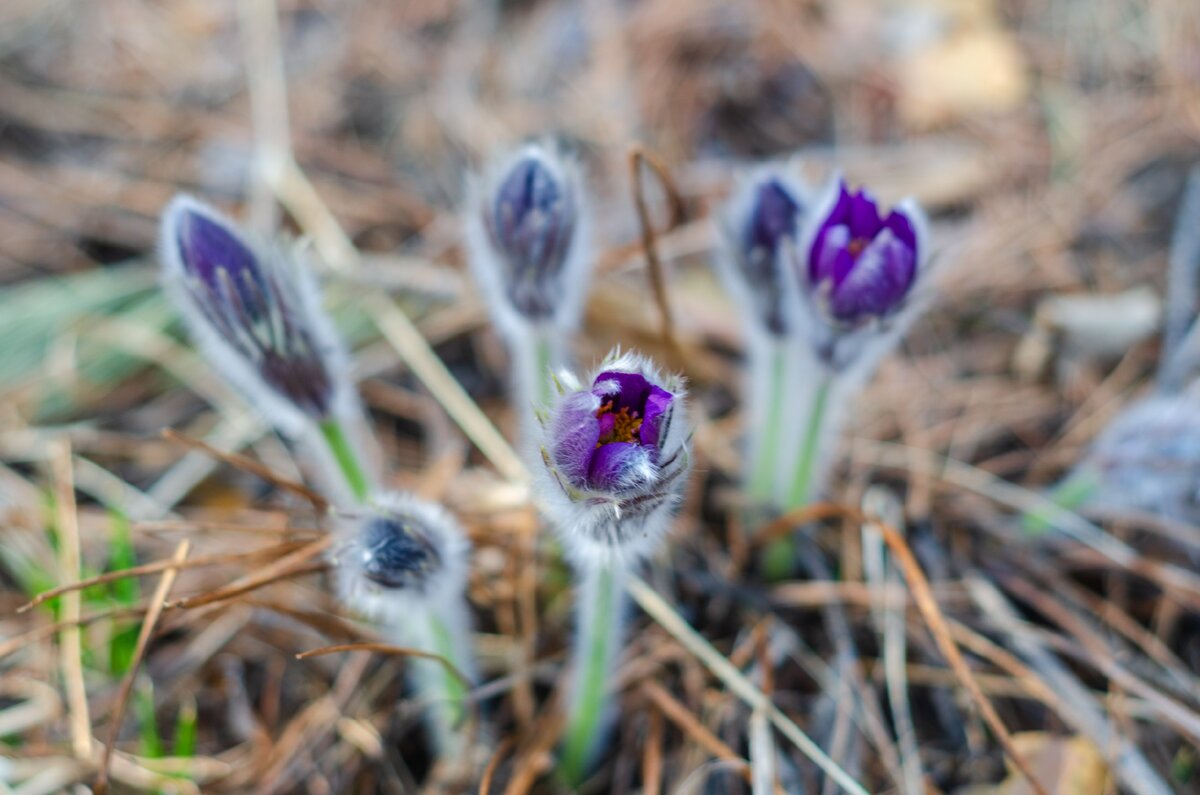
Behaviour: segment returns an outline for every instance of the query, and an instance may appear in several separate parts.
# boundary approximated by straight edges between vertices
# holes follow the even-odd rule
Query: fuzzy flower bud
[[[617,353],[611,354],[584,387],[570,374],[562,376],[562,390],[548,414],[541,416],[544,493],[566,547],[575,553],[637,558],[652,551],[663,534],[684,487],[690,467],[690,428],[686,413],[686,392],[680,377],[662,377],[644,357]]]
[[[782,169],[763,169],[742,182],[735,191],[725,210],[722,231],[723,256],[719,260],[728,287],[741,303],[744,314],[758,322],[769,334],[778,337],[787,334],[794,322],[785,299],[783,260],[780,255],[787,245],[794,246],[807,208],[807,189],[796,176]]]
[[[319,422],[335,413],[339,401],[345,400],[344,356],[320,306],[312,276],[284,253],[251,240],[234,223],[206,205],[187,196],[177,196],[162,214],[160,247],[164,287],[208,361],[275,424],[294,434],[307,422]]]
[[[577,164],[550,146],[530,143],[497,163],[471,185],[466,221],[470,260],[498,322],[504,327],[525,323],[572,327],[577,323],[587,278],[588,259],[585,253],[583,201]]]
[[[407,610],[460,599],[466,584],[468,545],[463,532],[456,520],[440,506],[400,493],[386,493],[376,497],[374,506],[364,515],[346,517],[339,530],[343,541],[336,554],[338,585],[344,601],[369,618],[380,621],[403,620]]]
[[[912,300],[922,280],[928,256],[924,215],[913,201],[907,200],[883,215],[877,202],[864,188],[852,193],[843,180],[838,178],[814,211],[795,257],[795,268],[803,299],[808,306],[819,357],[838,370],[851,364],[875,340],[897,336],[915,315]]]

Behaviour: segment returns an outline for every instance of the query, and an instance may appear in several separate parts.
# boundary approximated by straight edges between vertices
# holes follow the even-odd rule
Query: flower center
[[[850,240],[846,247],[846,249],[850,255],[856,259],[869,244],[870,242],[867,238],[857,237]]]
[[[613,401],[610,400],[602,405],[596,412],[597,419],[610,415],[612,424],[610,429],[603,433],[597,442],[596,447],[615,442],[622,442],[629,443],[638,441],[638,433],[644,420],[635,411],[631,411],[628,407],[622,407],[619,411],[613,412]]]

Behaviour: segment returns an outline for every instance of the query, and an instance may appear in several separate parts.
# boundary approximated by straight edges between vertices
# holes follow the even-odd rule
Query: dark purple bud
[[[331,413],[335,390],[326,351],[310,309],[301,296],[300,275],[284,266],[280,253],[260,250],[250,244],[233,224],[208,207],[187,197],[179,197],[164,211],[162,249],[169,286],[215,367],[255,398],[256,384],[263,384],[284,401],[313,419],[323,419]],[[241,364],[231,362],[235,356]]]
[[[361,547],[363,576],[375,583],[386,588],[424,590],[425,581],[442,565],[436,549],[412,523],[402,516],[385,514],[372,517],[362,529]]]
[[[885,316],[900,306],[908,295],[915,280],[921,254],[913,219],[901,208],[894,209],[885,217],[881,217],[877,203],[865,189],[851,194],[841,181],[836,200],[826,216],[819,220],[808,258],[808,282],[823,298],[825,306],[835,320],[848,324],[855,324],[869,318]]]
[[[784,300],[783,264],[779,256],[785,241],[795,242],[805,209],[800,195],[780,176],[772,171],[744,184],[731,200],[728,246],[739,288],[750,303],[748,310],[774,335],[786,334],[789,326]]]
[[[505,267],[505,287],[510,301],[521,314],[533,318],[545,318],[554,314],[562,291],[560,280],[574,233],[577,208],[574,186],[541,149],[536,147],[530,149],[503,174],[484,208],[486,229]]]

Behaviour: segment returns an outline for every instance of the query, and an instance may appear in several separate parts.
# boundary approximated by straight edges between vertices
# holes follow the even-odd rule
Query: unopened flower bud
[[[344,601],[371,619],[392,622],[402,619],[406,607],[461,599],[466,582],[468,544],[457,521],[439,505],[398,493],[386,493],[376,497],[373,505],[364,515],[344,517],[340,531],[343,542],[336,555],[339,585]]]
[[[165,291],[188,323],[191,333],[213,367],[238,388],[275,424],[293,433],[307,420],[319,422],[330,416],[346,387],[342,352],[321,308],[310,273],[282,252],[252,240],[232,222],[208,206],[189,197],[179,195],[167,208],[162,216],[160,251]]]
[[[722,270],[728,286],[742,304],[742,311],[773,336],[782,336],[788,333],[794,322],[787,300],[784,282],[786,263],[781,256],[786,245],[794,246],[807,209],[806,189],[797,177],[782,168],[762,169],[737,187],[724,213]]]
[[[523,322],[571,327],[577,324],[587,279],[588,258],[585,253],[583,204],[577,165],[550,146],[530,143],[494,166],[472,185],[466,220],[471,263],[494,313],[502,326]]]

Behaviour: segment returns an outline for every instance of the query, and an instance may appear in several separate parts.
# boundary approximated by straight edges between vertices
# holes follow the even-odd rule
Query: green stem
[[[771,501],[774,489],[774,481],[777,473],[780,445],[779,431],[782,421],[785,354],[782,344],[772,343],[770,369],[767,387],[768,391],[768,406],[766,422],[755,427],[754,447],[756,454],[749,480],[749,495],[755,504],[764,505]]]
[[[534,389],[530,390],[529,394],[535,397],[539,408],[548,406],[552,399],[552,387],[550,373],[552,365],[552,346],[544,331],[540,330],[536,332],[533,381]]]
[[[467,694],[466,686],[458,676],[441,664],[438,664],[445,702],[439,707],[445,710],[447,721],[447,729],[452,730],[459,725],[465,717],[465,702]],[[449,630],[439,618],[431,613],[428,617],[429,625],[434,647],[433,651],[446,660],[460,672],[465,672]]]
[[[1100,484],[1094,472],[1082,471],[1074,474],[1054,487],[1047,496],[1059,507],[1068,510],[1075,510],[1085,503],[1094,493]],[[1036,509],[1023,515],[1021,522],[1022,528],[1026,533],[1034,536],[1046,533],[1054,527],[1054,520],[1048,509]]]
[[[822,433],[822,427],[830,386],[830,380],[826,375],[818,385],[806,430],[803,445],[785,507],[789,510],[801,507],[809,502],[812,476],[815,469],[816,458]]]
[[[319,422],[319,428],[323,437],[355,499],[360,502],[366,502],[370,489],[370,482],[341,424],[334,417]]]
[[[817,386],[803,441],[801,450],[784,507],[787,511],[806,505],[811,496],[812,478],[815,470],[817,453],[819,448],[830,385],[830,377],[822,376]],[[770,581],[779,581],[787,578],[793,570],[796,553],[794,538],[786,536],[771,542],[764,551],[762,561],[763,574]]]
[[[607,665],[612,653],[608,646],[615,635],[612,631],[615,573],[611,565],[603,564],[595,573],[594,581],[589,578],[592,588],[581,589],[579,600],[590,600],[595,612],[583,608],[581,615],[592,617],[591,625],[579,627],[587,642],[576,688],[577,695],[566,731],[561,766],[562,774],[568,784],[574,787],[579,785],[586,775],[594,747],[599,737],[600,723],[607,691]]]

